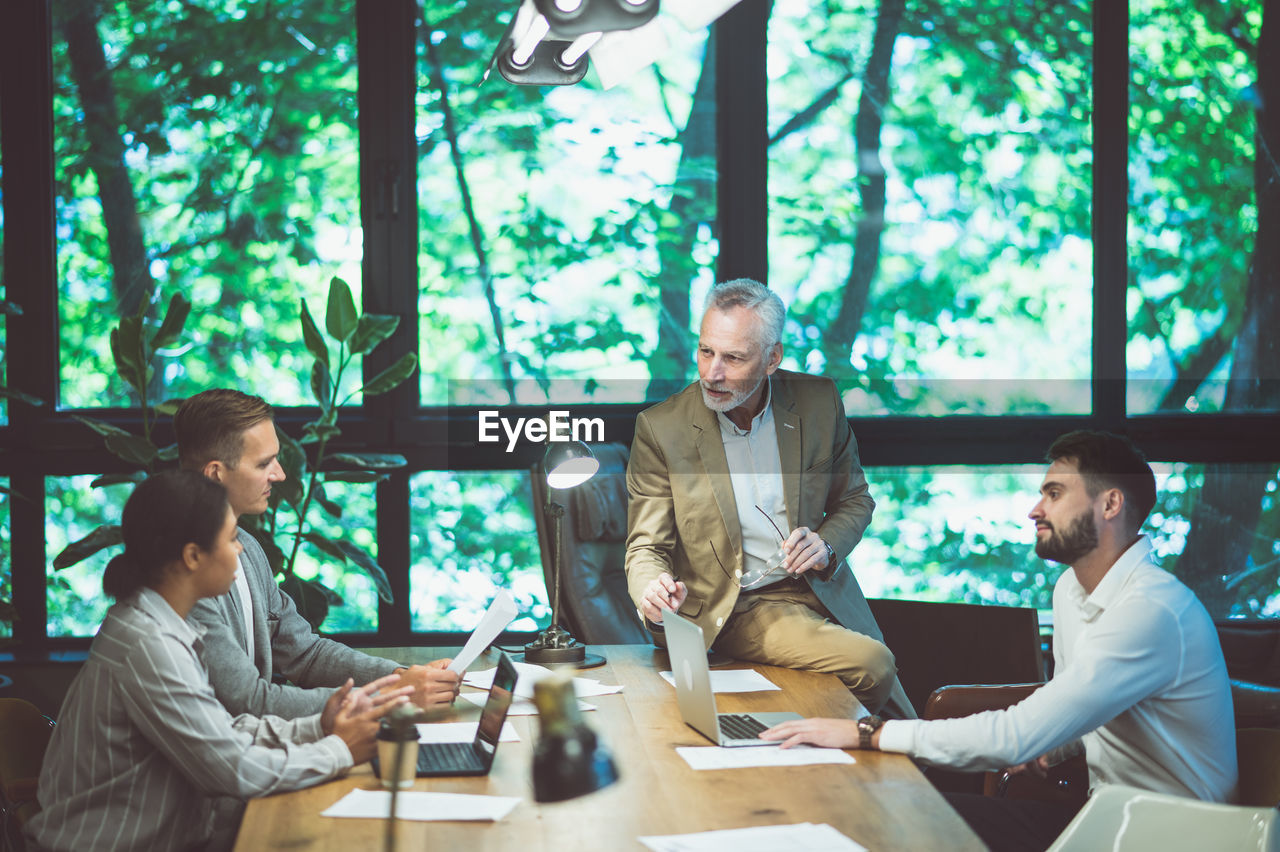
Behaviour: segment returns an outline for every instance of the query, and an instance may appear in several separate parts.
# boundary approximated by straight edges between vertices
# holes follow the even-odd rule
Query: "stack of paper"
[[[676,747],[677,752],[694,770],[729,769],[755,767],[797,766],[819,764],[855,764],[855,759],[840,749],[801,746],[785,749],[778,747],[733,747],[727,748],[711,746],[707,747]]]
[[[496,821],[506,816],[521,800],[515,797],[509,797],[403,791],[398,794],[397,819],[424,821]],[[323,812],[322,816],[336,817],[386,819],[390,811],[390,791],[355,789]]]
[[[866,852],[866,847],[860,845],[827,824],[802,823],[721,830],[679,835],[639,837],[639,841],[654,852],[718,852],[729,848],[738,852]]]

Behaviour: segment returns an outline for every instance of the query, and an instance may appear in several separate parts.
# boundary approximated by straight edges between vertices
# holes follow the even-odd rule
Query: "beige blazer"
[[[629,592],[637,607],[649,582],[665,571],[688,586],[688,595],[679,613],[700,625],[709,648],[733,610],[740,589],[733,578],[742,565],[742,534],[718,421],[704,403],[697,382],[638,416],[627,476],[629,496],[626,565]],[[883,638],[847,560],[869,524],[875,505],[859,462],[857,445],[833,381],[778,369],[771,378],[771,407],[776,423],[789,527],[808,526],[833,546],[836,559],[824,572],[803,574],[818,597],[841,625],[883,642]],[[889,698],[906,716],[914,715],[899,683]]]

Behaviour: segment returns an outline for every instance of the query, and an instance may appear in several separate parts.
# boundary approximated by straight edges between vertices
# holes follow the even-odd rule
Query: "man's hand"
[[[826,567],[828,563],[827,548],[821,537],[807,527],[795,528],[781,547],[787,554],[781,566],[791,575],[800,575],[810,570],[820,570]]]
[[[393,709],[408,702],[411,688],[383,689],[398,681],[395,674],[378,679],[355,690],[351,678],[330,696],[321,714],[321,726],[325,735],[338,735],[347,746],[356,764],[371,760],[375,753],[375,741],[380,719]]]
[[[759,738],[767,740],[781,741],[781,748],[787,748],[803,744],[834,748],[858,748],[860,739],[858,728],[855,720],[828,718],[810,718],[784,722],[761,733]]]
[[[643,615],[650,622],[657,624],[662,623],[662,613],[664,609],[675,611],[683,604],[688,592],[686,585],[673,579],[669,574],[664,572],[648,584],[641,601]]]
[[[1026,773],[1042,779],[1047,778],[1047,772],[1051,765],[1046,755],[1024,763],[1009,767],[1004,770],[1009,776],[1013,776]]]
[[[400,686],[412,687],[412,701],[418,706],[424,709],[436,706],[451,704],[459,694],[462,677],[457,673],[447,669],[452,659],[445,658],[423,665],[416,665],[396,670]]]

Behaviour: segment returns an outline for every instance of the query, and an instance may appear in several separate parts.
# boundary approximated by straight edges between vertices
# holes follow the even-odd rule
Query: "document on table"
[[[469,722],[421,723],[417,725],[420,743],[468,743],[474,741],[479,721]],[[500,742],[517,742],[520,738],[510,722],[505,722],[498,738]]]
[[[398,798],[396,815],[398,819],[422,821],[496,821],[506,816],[521,800],[517,797],[401,791]],[[355,789],[323,812],[321,816],[352,818],[387,819],[390,811],[390,791]]]
[[[519,697],[532,698],[535,683],[551,674],[552,670],[543,666],[521,662],[513,662],[519,676],[514,692]],[[573,681],[576,695],[580,698],[619,693],[624,688],[620,685],[607,685],[591,678],[574,677]],[[469,672],[462,678],[465,684],[486,690],[491,687],[496,667],[476,672]]]
[[[518,716],[537,715],[537,709],[532,700],[518,699],[513,701],[508,712],[508,716]],[[488,698],[487,693],[467,693],[460,696],[461,699],[482,707]],[[593,711],[597,709],[595,705],[579,700],[578,707],[581,712]]]
[[[828,824],[801,823],[789,825],[778,825],[711,831],[679,835],[638,837],[640,842],[654,852],[718,852],[725,849],[732,849],[736,852],[775,852],[780,849],[789,852],[866,852],[866,848],[844,835]]]
[[[515,603],[509,592],[500,588],[479,623],[469,637],[461,652],[451,662],[447,669],[462,674],[486,648],[490,645],[515,617],[518,611]]]
[[[729,769],[755,767],[772,767],[823,764],[854,764],[856,759],[839,749],[802,746],[786,749],[778,747],[738,747],[726,748],[711,746],[707,747],[676,747],[677,752],[694,770]]]
[[[733,693],[781,690],[778,686],[768,680],[765,676],[754,670],[710,670],[710,680],[712,691],[716,693]],[[658,674],[674,688],[675,684],[673,673],[669,671],[663,671]]]

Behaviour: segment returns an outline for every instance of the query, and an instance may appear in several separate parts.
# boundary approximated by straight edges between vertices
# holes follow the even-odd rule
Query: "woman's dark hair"
[[[124,598],[144,585],[152,586],[161,581],[164,565],[180,558],[187,543],[194,543],[204,550],[213,550],[218,534],[225,522],[228,503],[225,488],[195,471],[173,470],[152,475],[137,486],[127,501],[122,514],[122,527],[125,550],[109,562],[103,577],[103,592],[116,599]]]

